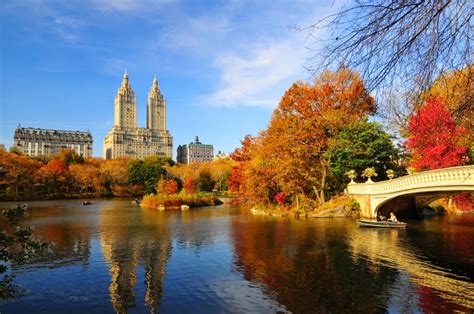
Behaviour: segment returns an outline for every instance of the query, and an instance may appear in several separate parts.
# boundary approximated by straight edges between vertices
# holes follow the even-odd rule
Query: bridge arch
[[[434,198],[449,194],[466,191],[474,191],[474,165],[466,166],[446,168],[427,171],[405,176],[388,181],[364,183],[355,183],[349,184],[347,190],[348,194],[357,200],[361,206],[361,216],[367,218],[375,218],[379,209],[392,200],[401,197],[411,197],[415,198],[415,206],[419,208],[429,198]]]
[[[397,217],[412,218],[419,218],[422,209],[431,203],[439,199],[446,198],[466,191],[437,191],[435,192],[430,192],[406,194],[400,194],[386,199],[376,206],[374,215],[377,216],[377,213],[381,210],[385,217],[389,212],[393,212],[397,214]]]

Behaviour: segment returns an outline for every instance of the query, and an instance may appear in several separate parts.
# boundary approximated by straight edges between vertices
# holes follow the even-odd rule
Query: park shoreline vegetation
[[[230,155],[238,164],[232,168],[232,174],[228,181],[229,189],[237,194],[240,201],[253,207],[253,212],[284,216],[295,215],[295,208],[305,208],[309,216],[317,216],[327,209],[327,216],[335,216],[326,206],[344,193],[347,184],[387,180],[407,174],[411,168],[422,171],[451,166],[472,164],[474,150],[472,129],[469,118],[472,112],[466,112],[466,117],[453,119],[456,103],[465,100],[450,97],[450,91],[434,87],[423,95],[423,103],[417,105],[417,109],[407,121],[404,141],[386,132],[383,126],[375,122],[370,122],[369,117],[376,112],[377,105],[357,73],[341,65],[337,71],[325,71],[312,82],[295,82],[284,94],[278,106],[274,111],[268,127],[256,136],[246,136],[241,142],[242,146]],[[467,213],[474,208],[474,193],[464,193],[452,197],[448,211],[455,213]],[[349,200],[343,206],[356,208],[355,201]],[[458,73],[447,74],[455,77]]]
[[[9,152],[0,148],[0,201],[48,200],[57,199],[124,197],[140,198],[145,195],[156,193],[159,182],[174,181],[177,189],[183,189],[190,194],[202,192],[206,193],[214,192],[220,195],[227,195],[227,179],[235,162],[227,157],[203,164],[177,165],[171,159],[155,156],[142,159],[121,158],[110,160],[105,160],[98,158],[83,158],[70,149],[62,150],[58,155],[47,157],[29,157],[13,149]]]
[[[196,207],[212,206],[219,205],[223,203],[217,196],[211,193],[195,193],[191,194],[185,193],[178,193],[176,194],[167,195],[165,194],[149,194],[144,196],[140,204],[141,207],[149,209],[168,210],[178,210]]]

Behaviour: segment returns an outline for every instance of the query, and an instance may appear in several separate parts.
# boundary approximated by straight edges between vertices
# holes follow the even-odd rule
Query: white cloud
[[[264,44],[257,45],[249,49],[249,53],[233,52],[218,55],[216,59],[216,66],[220,75],[221,85],[219,89],[207,97],[206,101],[215,106],[256,106],[275,107],[278,103],[280,98],[293,81],[300,79],[304,71],[302,66],[305,49],[302,43],[295,38],[290,38],[281,41],[277,41],[263,45]]]
[[[156,0],[140,0],[142,1],[134,0],[91,0],[93,6],[101,10],[106,11],[112,11],[128,13],[133,12],[152,12],[160,7],[164,4],[173,2],[169,0],[160,1]]]
[[[154,38],[149,44],[151,49],[157,49],[164,48],[171,51],[178,52],[182,52],[188,54],[199,54],[201,55],[214,52],[228,40],[233,29],[232,23],[227,15],[213,15],[195,16],[191,17],[187,16],[178,17],[179,22],[168,25],[161,31],[158,37],[160,41],[156,42]]]

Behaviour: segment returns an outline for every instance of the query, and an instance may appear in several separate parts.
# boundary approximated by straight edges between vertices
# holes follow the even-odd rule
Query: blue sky
[[[35,0],[7,1],[0,3],[1,40],[0,71],[0,142],[8,148],[13,144],[13,132],[18,124],[29,127],[91,131],[94,138],[94,156],[102,157],[102,142],[105,135],[113,126],[114,98],[126,68],[137,99],[138,125],[144,128],[146,115],[146,98],[155,74],[168,105],[168,128],[174,138],[174,157],[178,145],[191,142],[197,134],[203,143],[214,145],[215,151],[222,150],[228,153],[240,145],[240,140],[247,134],[255,134],[266,127],[272,112],[284,92],[294,81],[310,79],[304,66],[319,43],[307,39],[307,34],[294,31],[293,26],[306,26],[338,9],[341,3],[330,1],[144,1],[122,0],[42,1]]]

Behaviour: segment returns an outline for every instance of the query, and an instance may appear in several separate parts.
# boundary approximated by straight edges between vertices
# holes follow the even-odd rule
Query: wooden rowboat
[[[388,228],[406,228],[407,223],[401,222],[391,222],[383,221],[365,220],[357,220],[358,225],[364,227],[369,227]]]

